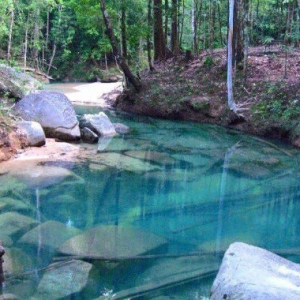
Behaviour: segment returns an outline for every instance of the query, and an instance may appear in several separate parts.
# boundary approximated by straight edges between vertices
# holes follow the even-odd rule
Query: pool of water
[[[300,239],[300,186],[299,151],[280,143],[242,134],[216,126],[182,122],[173,122],[129,115],[111,111],[108,115],[113,122],[120,122],[130,127],[130,133],[103,140],[94,145],[81,144],[79,157],[73,162],[45,162],[29,170],[35,174],[29,181],[26,173],[19,174],[7,172],[0,174],[0,224],[1,228],[0,239],[8,252],[5,256],[6,280],[3,292],[12,293],[23,299],[155,299],[204,299],[209,296],[209,290],[225,250],[232,242],[241,241],[279,252],[295,262],[299,260],[292,250],[299,247]],[[86,112],[88,108],[77,107],[78,114]],[[88,112],[98,112],[97,108],[89,107]]]

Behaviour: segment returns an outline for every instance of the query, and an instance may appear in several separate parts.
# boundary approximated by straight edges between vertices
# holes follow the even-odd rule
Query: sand
[[[106,83],[96,82],[94,83],[88,83],[84,84],[76,83],[52,84],[46,86],[46,90],[54,90],[59,91],[65,94],[70,100],[74,105],[81,105],[98,106],[102,108],[109,108],[113,103],[122,90],[122,82],[110,83]]]

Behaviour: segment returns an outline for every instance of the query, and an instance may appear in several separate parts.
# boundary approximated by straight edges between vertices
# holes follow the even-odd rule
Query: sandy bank
[[[70,100],[73,104],[78,105],[83,105],[98,106],[104,108],[109,108],[118,96],[122,91],[123,87],[121,82],[111,83],[106,83],[96,82],[94,83],[80,84],[76,83],[58,84],[51,84],[46,87],[47,90],[54,90],[59,91],[65,94]]]

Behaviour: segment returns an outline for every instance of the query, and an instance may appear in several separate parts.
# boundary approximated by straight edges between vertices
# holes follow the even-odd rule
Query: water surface
[[[289,252],[299,246],[300,233],[299,212],[300,207],[299,160],[299,151],[277,142],[260,139],[215,126],[181,122],[174,122],[108,112],[113,122],[121,122],[131,128],[130,133],[99,141],[99,145],[81,144],[80,155],[75,163],[48,162],[38,166],[44,169],[31,180],[26,180],[26,175],[5,173],[0,175],[0,218],[1,230],[0,237],[8,251],[9,258],[15,266],[10,266],[4,291],[15,294],[24,299],[44,299],[43,293],[47,292],[47,299],[57,299],[64,294],[64,299],[95,299],[105,294],[104,299],[113,299],[114,292],[119,298],[145,292],[143,299],[198,299],[207,296],[224,251],[233,241],[241,241],[269,249],[290,253],[287,258],[297,261],[298,257]],[[107,232],[99,242],[99,249],[103,245],[107,261],[95,260],[91,257],[76,257],[80,261],[93,265],[83,287],[69,296],[59,291],[75,287],[66,287],[66,276],[53,283],[47,274],[54,259],[60,265],[69,261],[60,259],[67,254],[61,246],[71,238],[87,232],[94,228]],[[29,217],[32,222],[12,230],[19,215]],[[75,274],[71,268],[67,273],[71,282]],[[117,236],[120,232],[126,237],[125,242]],[[77,107],[78,114],[83,113],[85,109]],[[89,112],[98,112],[97,108],[89,108]],[[83,246],[75,243],[75,249]],[[79,285],[74,278],[74,285]]]

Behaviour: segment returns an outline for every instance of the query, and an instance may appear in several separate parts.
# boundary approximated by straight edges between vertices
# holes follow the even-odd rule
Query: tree
[[[171,50],[174,56],[177,56],[179,53],[179,46],[178,27],[178,1],[176,0],[172,0],[172,15],[171,34]]]
[[[154,60],[164,60],[166,57],[166,48],[164,35],[163,26],[162,2],[162,0],[154,0],[153,15],[154,13],[154,30],[153,28],[154,34]]]
[[[139,79],[135,76],[134,76],[120,52],[118,46],[116,39],[110,19],[110,17],[106,8],[106,5],[105,0],[99,0],[100,2],[101,9],[106,27],[107,31],[107,34],[110,40],[113,51],[113,53],[117,62],[120,66],[125,76],[128,80],[134,87],[137,91],[141,91],[142,85]]]
[[[228,46],[227,53],[227,81],[228,101],[228,105],[230,109],[231,110],[236,113],[237,113],[237,108],[233,95],[233,73],[232,58],[233,46],[232,48],[233,38],[233,33],[234,23],[233,19],[234,11],[235,0],[230,0],[229,3],[229,18],[228,39],[227,48]]]
[[[126,25],[126,7],[125,0],[121,0],[121,37],[122,55],[125,60],[127,57],[127,42]]]
[[[151,14],[151,10],[152,0],[148,0],[148,8],[147,23],[148,27],[147,32],[147,54],[149,69],[151,71],[155,70],[154,69],[152,61],[151,48],[151,40],[150,42],[151,36],[152,21]]]
[[[10,13],[11,17],[10,18],[9,35],[8,39],[7,56],[7,60],[9,61],[11,57],[11,51],[12,39],[13,29],[15,18],[15,13],[14,2],[12,2],[11,5],[10,9]]]

